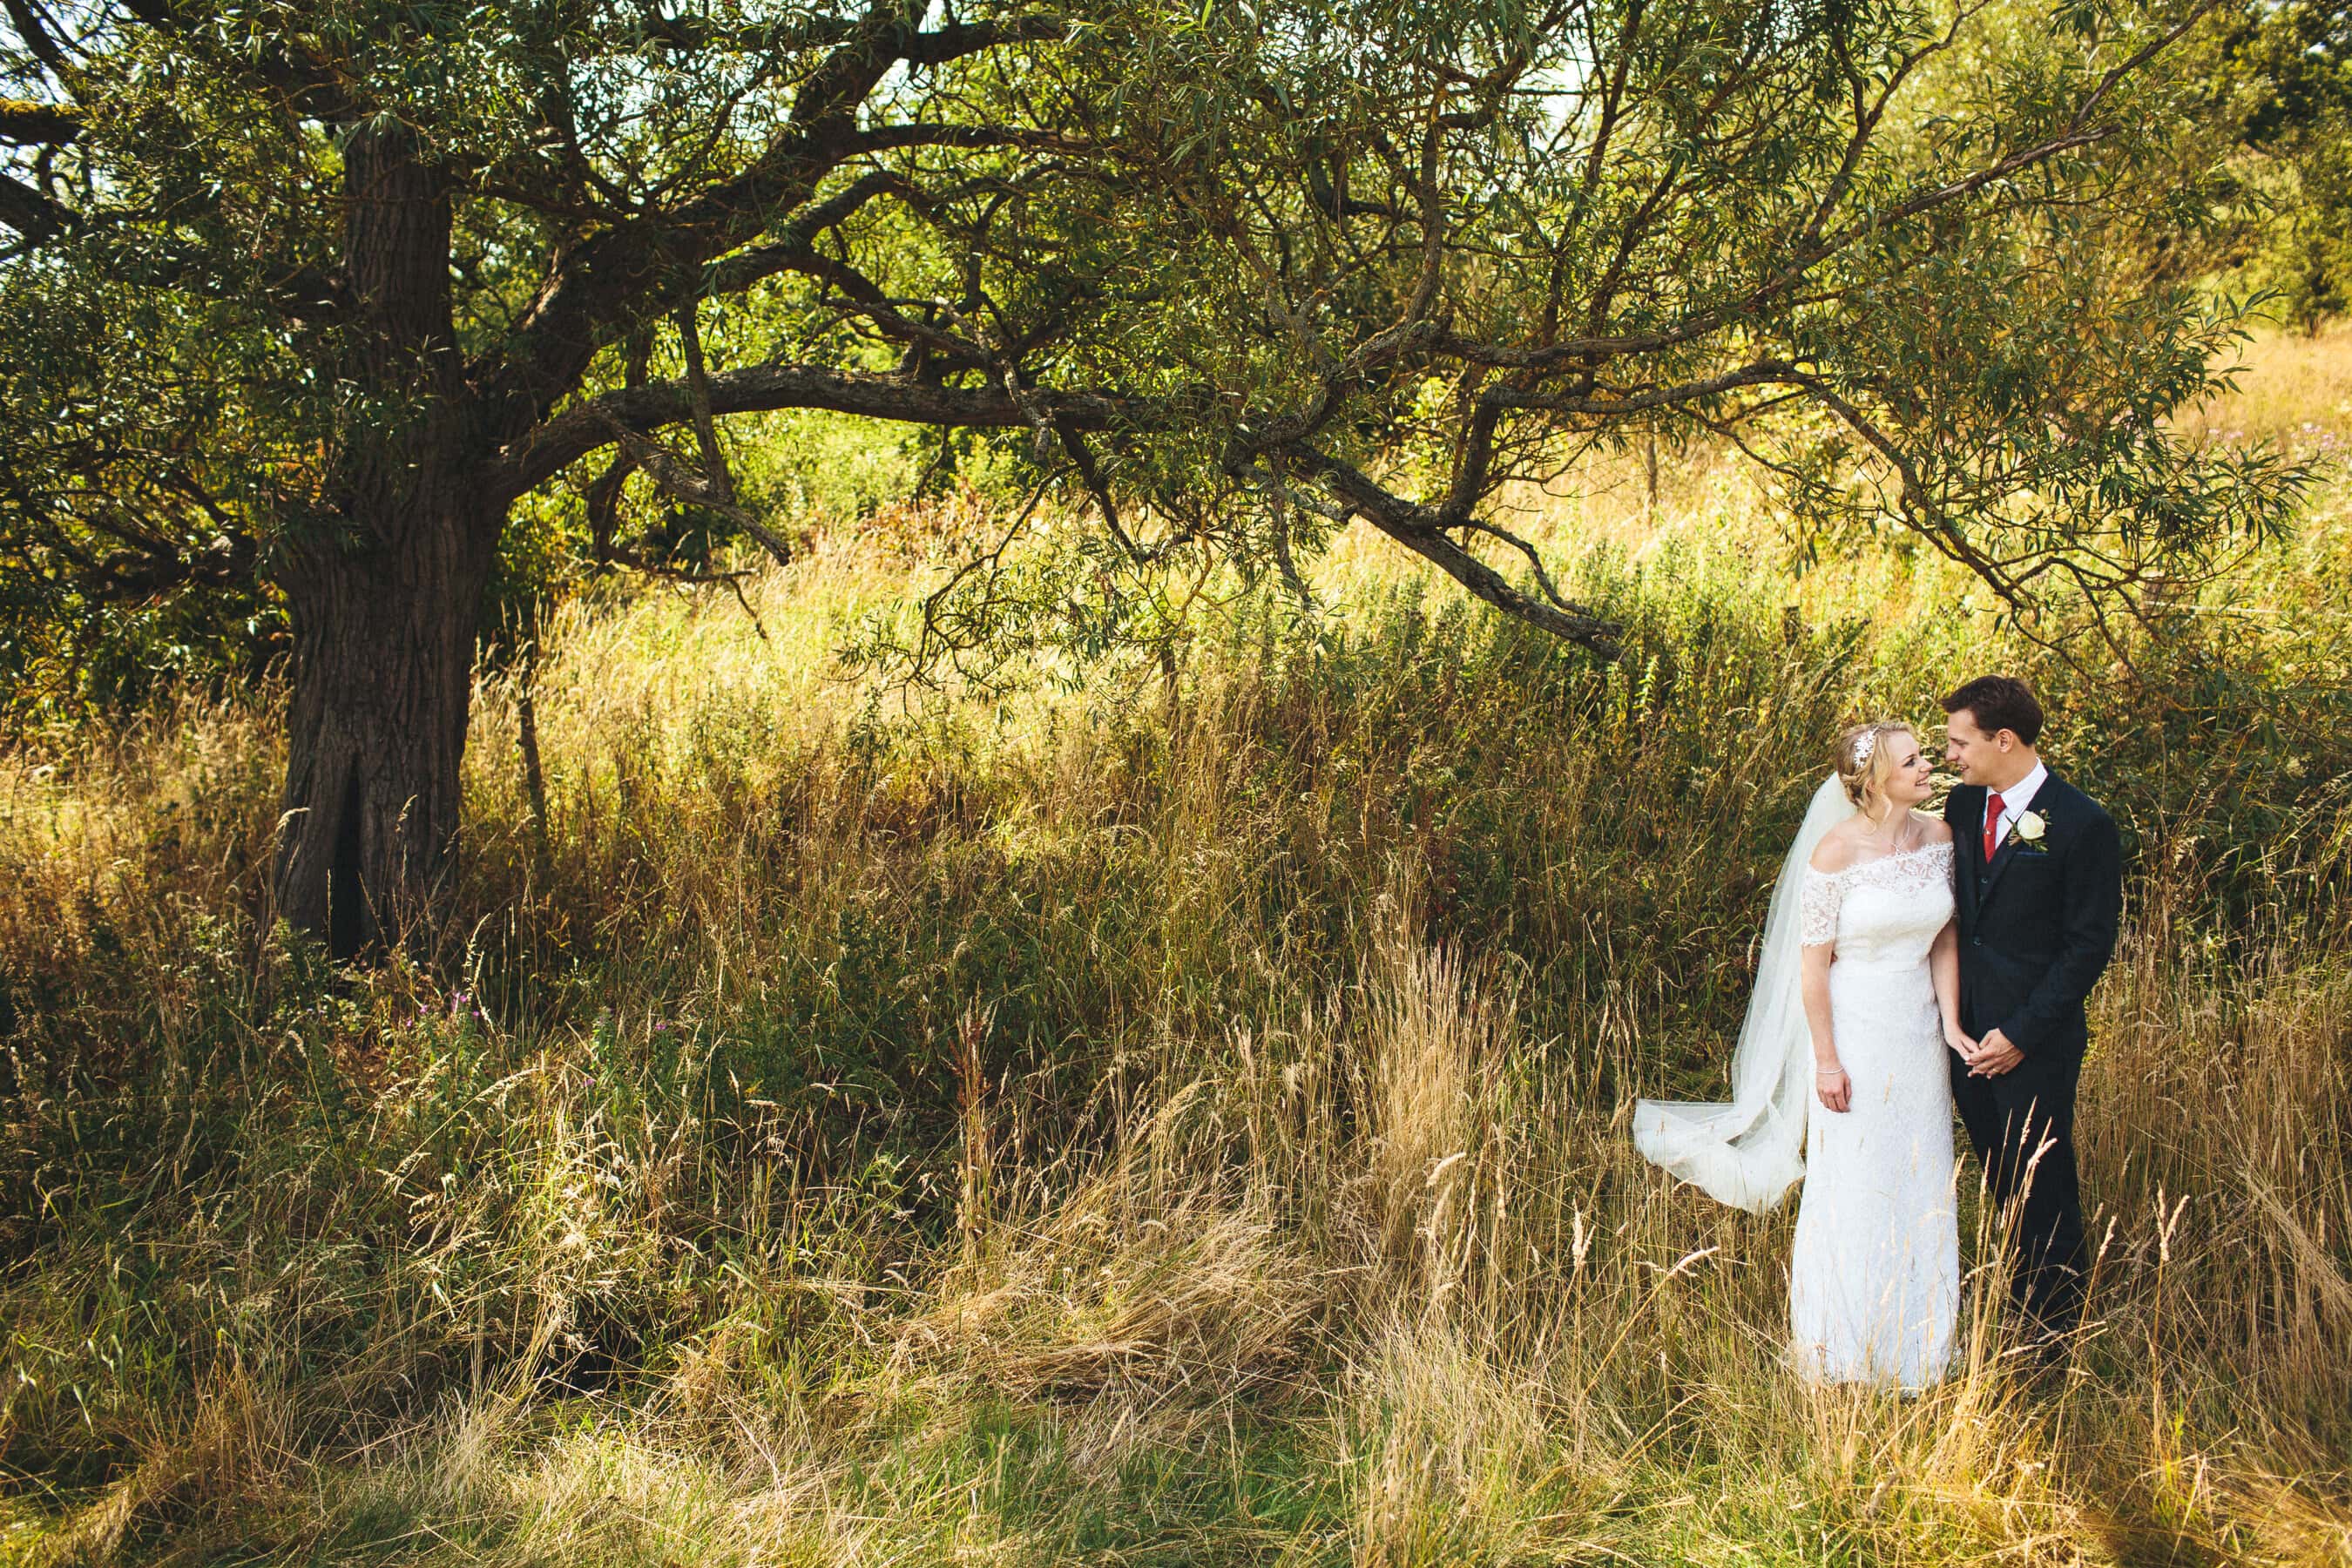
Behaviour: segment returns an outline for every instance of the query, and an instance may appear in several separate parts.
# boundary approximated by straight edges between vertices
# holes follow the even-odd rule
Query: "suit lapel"
[[[1958,879],[1965,891],[1971,920],[1980,904],[1984,862],[1981,844],[1983,815],[1989,801],[1989,792],[1979,792],[1977,822],[1964,829],[1956,823],[1954,832],[1956,840],[1965,838],[1965,844],[1955,842],[1956,856],[1975,864],[1963,868],[1965,874]]]
[[[1997,847],[1996,853],[1988,868],[1979,900],[1979,910],[1989,903],[2003,874],[2020,852],[2015,843],[2005,837]],[[2059,777],[2053,771],[2048,771],[2033,795],[2025,803],[2022,811],[2033,811],[2050,792]],[[1980,811],[1978,848],[1980,855],[1983,815]],[[1989,809],[1991,792],[1986,791],[1985,806]]]

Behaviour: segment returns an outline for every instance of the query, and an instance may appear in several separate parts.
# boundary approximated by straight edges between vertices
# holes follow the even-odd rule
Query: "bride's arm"
[[[1964,1057],[1970,1057],[1977,1048],[1977,1042],[1969,1037],[1962,1026],[1959,1009],[1959,935],[1956,918],[1948,921],[1933,941],[1928,956],[1932,984],[1938,1007],[1944,1037],[1948,1047]],[[1929,828],[1929,843],[1950,844],[1953,830],[1948,821],[1933,821]]]
[[[1967,1036],[1961,1025],[1958,1008],[1958,934],[1956,921],[1948,921],[1932,943],[1929,954],[1929,965],[1945,1040],[1950,1048],[1966,1056],[1977,1044]]]
[[[1823,1107],[1841,1113],[1850,1108],[1851,1086],[1836,1051],[1832,1034],[1829,979],[1834,951],[1833,942],[1819,942],[1801,947],[1801,990],[1815,1067],[1814,1090]]]
[[[1800,898],[1800,991],[1815,1067],[1814,1091],[1823,1107],[1841,1113],[1849,1108],[1852,1087],[1835,1048],[1829,978],[1834,956],[1843,887],[1841,877],[1852,851],[1834,827],[1811,852],[1803,877]]]

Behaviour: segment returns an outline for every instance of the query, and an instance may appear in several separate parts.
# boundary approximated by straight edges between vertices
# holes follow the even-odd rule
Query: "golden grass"
[[[2131,938],[2098,996],[2080,1137],[2103,1247],[2091,1324],[2067,1379],[2036,1383],[2013,1364],[1979,1228],[1960,1370],[1916,1400],[1809,1390],[1780,1366],[1790,1214],[1752,1219],[1664,1183],[1624,1134],[1635,1094],[1716,1087],[1763,887],[1820,736],[1853,708],[1918,712],[1970,642],[1928,616],[1951,584],[1938,568],[1877,556],[1787,577],[1762,504],[1717,470],[1669,471],[1659,514],[1620,485],[1539,516],[1547,539],[1604,539],[1582,584],[1628,596],[1661,652],[1597,671],[1480,639],[1421,576],[1351,533],[1317,575],[1348,637],[1317,650],[1205,638],[1171,703],[1155,671],[1081,690],[872,713],[826,660],[847,621],[905,587],[887,547],[843,543],[753,587],[758,616],[667,592],[557,617],[533,685],[551,820],[530,820],[514,747],[520,688],[486,681],[468,764],[471,925],[446,971],[333,974],[256,924],[277,742],[258,709],[189,710],[0,777],[0,948],[16,1006],[5,1146],[23,1249],[1,1288],[0,1449],[15,1470],[0,1544],[23,1560],[733,1565],[949,1563],[2352,1564],[2352,984],[2342,927],[2343,797],[2319,793],[2252,846],[2198,844],[2205,795],[2135,775],[2147,811]],[[2340,628],[2343,519],[2329,509],[2243,590]],[[2219,850],[2267,854],[2295,890],[2230,915],[2217,892]],[[2273,679],[2319,683],[2341,669],[2336,630],[2317,640],[2250,632]],[[2122,705],[2069,737],[2085,768],[2152,768]],[[2334,337],[2248,393],[2273,423],[2333,372]]]
[[[1098,1152],[964,1177],[987,1201],[958,1232],[835,1300],[839,1327],[786,1344],[756,1295],[829,1290],[821,1268],[761,1272],[752,1296],[645,1399],[547,1405],[495,1391],[424,1410],[408,1428],[339,1461],[293,1460],[298,1389],[199,1399],[199,1415],[47,1535],[47,1560],[104,1561],[162,1518],[217,1544],[242,1531],[307,1559],[537,1563],[1039,1562],[1080,1558],[1104,1508],[1171,1515],[1118,1554],[1405,1564],[1516,1562],[2340,1563],[2352,1511],[2326,1414],[2349,1398],[2341,1240],[2352,1214],[2341,1130],[2352,1117],[2342,968],[2192,979],[2143,945],[2103,996],[2084,1142],[2107,1237],[2094,1328],[2069,1384],[2034,1389],[2012,1376],[1982,1292],[1962,1373],[1912,1402],[1806,1390],[1777,1363],[1787,1215],[1755,1222],[1662,1184],[1625,1147],[1620,1101],[1579,1093],[1515,1037],[1493,968],[1409,943],[1395,922],[1377,940],[1365,1005],[1180,1047],[1136,1076]],[[549,1074],[528,1157],[545,1193],[541,1251],[520,1263],[548,1314],[614,1266],[604,1227],[647,1226],[649,1154],[615,1159],[577,1089]],[[1161,1489],[1266,1461],[1268,1423],[1297,1517],[1261,1520],[1235,1502],[1176,1508]],[[966,1167],[1020,1140],[984,1102],[961,1143]]]
[[[2233,368],[2239,376],[2235,392],[2189,416],[2184,426],[2231,442],[2265,439],[2305,447],[2325,447],[2336,452],[2352,434],[2352,323],[2334,321],[2312,335],[2275,329],[2262,331],[2246,346]]]

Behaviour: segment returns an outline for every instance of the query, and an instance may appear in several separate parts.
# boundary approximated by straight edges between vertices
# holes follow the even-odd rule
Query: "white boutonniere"
[[[2043,842],[2047,830],[2047,821],[2039,812],[2029,809],[2021,815],[2012,826],[2011,838],[2023,848],[2046,853],[2047,849]]]

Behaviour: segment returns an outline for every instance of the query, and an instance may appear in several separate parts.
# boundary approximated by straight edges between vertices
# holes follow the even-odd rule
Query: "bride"
[[[1944,1049],[1964,1047],[1958,1010],[1958,950],[1949,828],[1914,809],[1928,797],[1931,766],[1908,724],[1883,721],[1850,728],[1835,742],[1835,773],[1822,783],[1787,858],[1769,907],[1755,989],[1733,1058],[1733,1103],[1637,1102],[1633,1138],[1644,1157],[1725,1203],[1760,1214],[1803,1183],[1790,1266],[1790,1361],[1808,1381],[1923,1387],[1941,1378],[1951,1353],[1959,1293],[1951,1097]]]

